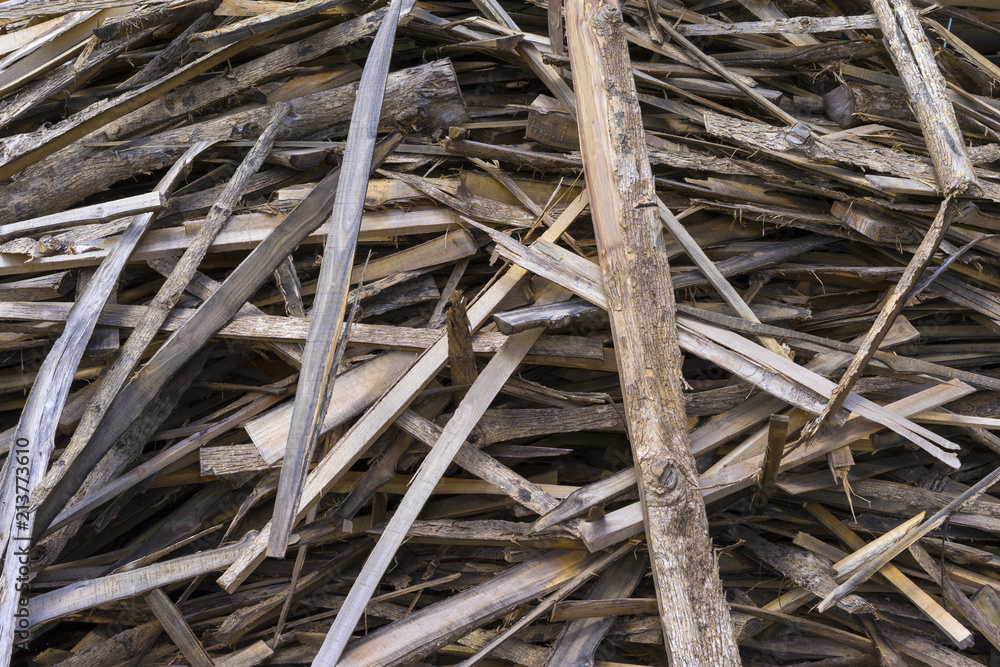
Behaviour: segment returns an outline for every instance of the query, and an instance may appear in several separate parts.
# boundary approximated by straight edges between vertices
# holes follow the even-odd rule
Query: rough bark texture
[[[567,3],[567,24],[584,163],[620,373],[633,456],[641,473],[639,485],[660,612],[669,654],[674,665],[740,665],[740,660],[709,537],[706,513],[698,487],[698,478],[687,435],[674,314],[675,304],[637,98],[632,76],[621,12],[617,4],[590,0],[575,0]]]
[[[882,29],[885,42],[909,94],[911,105],[923,131],[925,141],[936,171],[940,191],[945,196],[964,192],[978,181],[964,146],[964,142],[952,104],[947,95],[946,83],[935,61],[932,46],[921,28],[917,14],[908,0],[873,0],[872,7]]]

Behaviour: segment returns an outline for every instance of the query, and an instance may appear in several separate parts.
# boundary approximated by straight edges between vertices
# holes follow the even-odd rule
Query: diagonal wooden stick
[[[225,326],[253,293],[296,245],[321,224],[336,192],[341,170],[336,169],[326,176],[311,194],[269,234],[227,278],[220,288],[163,345],[137,375],[115,398],[100,425],[88,444],[73,463],[66,469],[36,513],[36,533],[44,531],[73,495],[88,473],[129,427],[137,413],[145,409],[168,380],[220,329]],[[379,145],[376,161],[383,160],[398,144],[402,135],[393,134]]]
[[[936,172],[939,190],[945,197],[931,226],[896,286],[892,291],[859,351],[848,367],[823,413],[805,429],[804,434],[809,438],[839,409],[901,310],[916,280],[921,277],[948,230],[956,208],[953,197],[975,187],[977,179],[965,147],[953,106],[946,93],[946,83],[935,61],[932,49],[909,0],[872,0],[872,6],[883,32],[886,44],[908,92],[911,105],[918,120]]]
[[[40,503],[65,469],[88,442],[100,423],[113,399],[124,385],[185,289],[208,251],[211,243],[232,213],[243,193],[247,182],[258,170],[269,152],[280,125],[288,110],[288,104],[278,104],[268,124],[210,211],[205,221],[170,275],[150,304],[146,315],[140,325],[129,337],[107,372],[102,375],[99,387],[65,451],[40,486],[35,490],[33,502]]]
[[[448,361],[447,339],[442,337],[430,347],[379,401],[368,410],[342,438],[335,449],[310,473],[298,509],[297,518],[301,518],[312,505],[349,469],[362,453],[414,399],[415,395],[425,387]],[[509,293],[526,277],[527,271],[514,265],[467,309],[472,327],[480,327]],[[252,546],[241,557],[217,582],[224,588],[232,592],[264,558],[270,528],[269,524],[264,527]],[[554,241],[561,236],[589,203],[589,194],[585,191],[560,215],[555,224],[542,234],[539,241]]]
[[[21,565],[25,565],[36,515],[28,509],[28,498],[43,476],[55,444],[55,432],[76,370],[98,320],[99,315],[129,256],[155,217],[156,213],[145,213],[134,218],[111,253],[96,272],[84,292],[75,303],[64,332],[44,361],[22,413],[13,438],[14,445],[4,467],[0,501],[0,550],[6,549],[3,571],[0,575],[0,613],[6,619],[14,619],[22,596],[18,572]],[[214,142],[206,141],[193,145],[160,181],[156,190],[165,195],[169,194],[187,171],[196,157]],[[14,636],[14,622],[0,622],[0,667],[9,666]]]
[[[921,524],[916,529],[894,544],[892,548],[865,563],[855,571],[853,575],[825,597],[817,608],[823,612],[887,564],[904,550],[943,524],[949,516],[960,509],[966,502],[978,498],[1000,479],[1000,468],[996,468],[979,482],[962,493]]]

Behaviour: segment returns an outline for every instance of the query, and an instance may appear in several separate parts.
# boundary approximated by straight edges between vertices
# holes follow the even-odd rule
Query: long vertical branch
[[[567,28],[584,167],[592,199],[592,211],[624,399],[629,436],[640,480],[639,487],[661,620],[672,665],[740,665],[740,660],[708,533],[708,524],[686,428],[680,369],[680,356],[674,318],[675,304],[653,182],[620,9],[615,1],[570,0],[567,4]]]
[[[402,0],[393,0],[372,45],[359,86],[346,145],[342,176],[335,201],[303,361],[280,478],[268,547],[268,555],[283,558],[294,521],[311,454],[320,434],[334,385],[335,376],[334,357],[343,322],[355,248],[357,242],[388,71]]]

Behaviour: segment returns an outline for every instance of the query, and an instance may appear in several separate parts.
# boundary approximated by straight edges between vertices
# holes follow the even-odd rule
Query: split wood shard
[[[665,643],[674,665],[740,665],[740,659],[710,540],[705,508],[698,487],[698,475],[690,449],[681,390],[680,358],[674,316],[674,294],[663,246],[664,240],[621,13],[617,3],[594,0],[567,0],[567,28],[583,158],[622,387],[633,457],[639,472],[639,488]]]
[[[341,178],[332,211],[331,230],[319,279],[314,310],[310,323],[310,334],[306,343],[296,399],[288,435],[288,441],[277,494],[267,554],[283,558],[292,528],[309,462],[323,425],[336,377],[335,358],[344,318],[353,262],[363,210],[396,30],[403,0],[392,0],[372,46],[359,86],[347,140]]]

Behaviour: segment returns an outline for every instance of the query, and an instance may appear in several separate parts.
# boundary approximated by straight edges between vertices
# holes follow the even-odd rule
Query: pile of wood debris
[[[947,667],[1000,664],[1000,491],[1000,372],[1000,121],[997,8],[989,2],[902,0],[507,1],[7,0],[0,2],[0,355],[0,549],[0,665],[434,665],[929,665]]]

